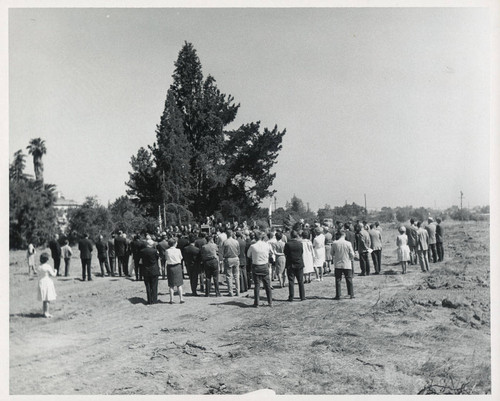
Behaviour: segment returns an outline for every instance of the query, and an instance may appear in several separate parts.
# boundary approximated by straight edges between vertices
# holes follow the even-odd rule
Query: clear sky
[[[200,57],[204,75],[213,74],[221,91],[234,96],[241,105],[234,127],[259,119],[264,126],[287,130],[275,170],[278,207],[296,194],[314,210],[326,204],[363,203],[366,192],[369,208],[407,205],[445,208],[459,203],[460,189],[465,193],[464,206],[489,204],[490,31],[488,9],[472,8],[175,9],[20,9],[9,10],[9,157],[35,137],[45,138],[48,151],[44,158],[45,181],[56,184],[66,197],[82,202],[87,195],[96,195],[104,205],[125,193],[130,158],[142,147],[153,143],[177,56],[185,40],[192,42]],[[33,173],[31,156],[26,171]]]

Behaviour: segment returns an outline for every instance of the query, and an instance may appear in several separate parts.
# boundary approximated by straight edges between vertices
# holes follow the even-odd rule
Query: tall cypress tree
[[[164,113],[156,131],[156,142],[151,149],[156,162],[157,174],[159,181],[162,202],[167,212],[174,215],[177,224],[185,223],[191,219],[192,214],[189,208],[191,203],[190,199],[191,195],[190,180],[190,164],[191,146],[184,132],[183,117],[175,101],[172,90],[168,90]]]
[[[210,75],[203,79],[201,63],[192,44],[185,43],[175,63],[173,81],[168,92],[164,111],[156,131],[156,143],[149,147],[150,152],[141,148],[137,156],[132,158],[128,194],[133,196],[139,203],[149,205],[149,210],[153,210],[164,202],[177,221],[194,216],[201,218],[218,212],[224,217],[238,213],[248,216],[255,212],[263,198],[275,194],[270,188],[275,177],[271,170],[276,161],[285,131],[279,132],[275,126],[273,130],[264,129],[261,133],[259,122],[242,125],[238,130],[226,131],[226,127],[235,120],[240,104],[235,104],[233,96],[224,94],[217,88],[215,79]]]

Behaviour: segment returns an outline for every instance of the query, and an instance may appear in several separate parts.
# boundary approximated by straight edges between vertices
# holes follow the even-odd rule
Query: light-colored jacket
[[[436,244],[436,225],[434,222],[430,222],[425,228],[427,231],[429,235],[429,238],[428,243],[431,244]]]
[[[429,236],[428,231],[421,227],[417,230],[417,250],[427,251],[428,249]]]
[[[374,229],[370,229],[368,232],[370,236],[371,246],[372,250],[381,250],[382,248],[382,241],[381,232],[378,230]]]
[[[345,240],[345,238],[341,238],[333,242],[332,247],[332,253],[334,260],[334,265],[335,269],[352,269],[352,262],[354,258],[354,251],[351,242]]]

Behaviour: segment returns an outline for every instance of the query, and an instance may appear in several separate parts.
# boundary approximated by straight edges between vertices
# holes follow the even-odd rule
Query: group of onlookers
[[[435,223],[433,218],[429,216],[427,223],[424,227],[422,222],[411,219],[408,229],[403,230],[407,233],[407,244],[409,248],[409,255],[407,261],[410,264],[417,264],[417,260],[421,267],[422,271],[429,271],[429,260],[434,263],[443,261],[444,256],[443,239],[443,229],[441,225],[441,219],[437,218]]]
[[[333,265],[336,282],[336,300],[341,298],[341,279],[345,278],[348,296],[354,299],[353,278],[355,257],[359,259],[361,276],[371,275],[371,263],[374,268],[373,274],[380,274],[382,269],[382,231],[378,222],[370,224],[364,221],[350,222],[338,222],[332,227],[299,223],[290,229],[261,231],[244,226],[220,225],[207,231],[189,227],[190,231],[173,230],[156,235],[134,235],[130,241],[124,232],[113,233],[107,241],[99,234],[95,246],[102,276],[130,276],[133,269],[137,281],[144,280],[147,296],[147,304],[157,303],[158,285],[160,277],[168,281],[170,303],[174,302],[175,288],[178,292],[180,303],[184,303],[184,271],[188,277],[192,296],[199,296],[199,291],[208,297],[213,290],[216,296],[221,296],[220,286],[224,283],[227,287],[227,296],[238,296],[254,287],[254,306],[259,307],[261,285],[265,288],[268,305],[272,305],[273,280],[282,289],[288,279],[289,302],[294,300],[294,285],[297,280],[300,300],[306,299],[304,285],[312,280],[323,281],[324,275],[330,273]],[[429,260],[436,262],[443,260],[443,232],[440,219],[429,218],[425,227],[411,219],[408,227],[401,226],[396,240],[398,260],[401,264],[403,274],[407,273],[407,265],[420,264],[422,271],[429,271]],[[65,262],[65,277],[69,274],[72,251],[67,240],[61,248],[57,234],[49,243],[54,265],[54,274],[59,275],[61,257]],[[78,244],[82,266],[82,280],[92,280],[91,267],[94,244],[85,233]],[[30,244],[28,252],[29,275],[34,269],[34,247]]]

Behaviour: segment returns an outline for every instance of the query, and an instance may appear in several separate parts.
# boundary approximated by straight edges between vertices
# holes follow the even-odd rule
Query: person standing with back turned
[[[82,265],[82,281],[85,281],[86,277],[86,273],[87,271],[88,281],[92,281],[91,272],[91,260],[93,248],[92,242],[88,239],[88,234],[84,234],[82,239],[79,242],[80,257]]]
[[[337,234],[341,237],[332,243],[332,253],[334,258],[336,293],[335,300],[339,300],[341,295],[341,285],[342,275],[344,275],[346,281],[348,294],[350,298],[354,298],[353,284],[352,280],[353,274],[353,269],[354,251],[351,243],[345,239],[345,231],[341,229]]]
[[[437,222],[436,229],[436,244],[437,250],[438,262],[439,262],[443,261],[444,257],[443,238],[443,229],[441,225],[441,219],[437,217],[436,222]]]
[[[294,300],[294,290],[295,278],[297,278],[299,289],[299,294],[301,301],[305,300],[304,274],[303,273],[304,266],[303,253],[303,246],[302,241],[299,240],[299,234],[293,229],[290,234],[291,238],[284,246],[284,254],[286,259],[285,264],[288,277],[289,294],[288,301],[291,302]]]

